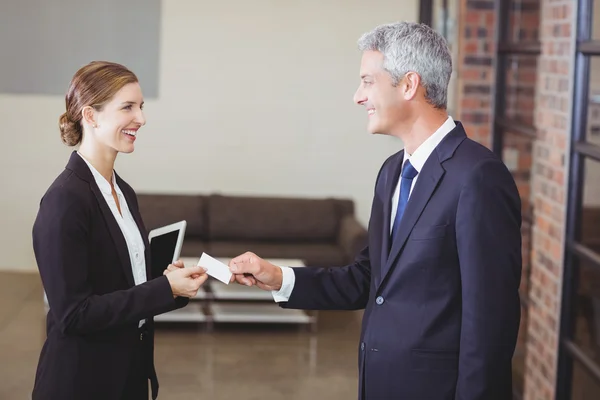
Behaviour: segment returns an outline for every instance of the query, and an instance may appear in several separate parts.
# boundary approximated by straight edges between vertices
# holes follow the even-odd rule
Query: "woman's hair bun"
[[[65,112],[60,116],[59,121],[59,125],[62,142],[69,146],[74,146],[80,143],[82,138],[81,126],[79,122],[72,121]]]

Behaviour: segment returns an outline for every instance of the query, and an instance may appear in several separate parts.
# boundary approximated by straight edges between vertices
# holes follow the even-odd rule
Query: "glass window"
[[[590,76],[589,99],[587,121],[587,125],[586,140],[599,146],[600,146],[600,57],[592,57],[590,61]]]
[[[455,60],[459,58],[459,51],[458,38],[459,32],[457,23],[459,10],[459,3],[451,0],[433,0],[432,11],[432,27],[447,39],[452,55],[452,59]],[[458,99],[458,63],[453,63],[453,68],[448,87],[448,111],[450,115],[455,115]]]
[[[540,10],[540,0],[510,0],[509,12],[508,15],[509,19],[508,34],[508,41],[512,42],[529,41],[537,41],[538,37]]]
[[[530,209],[530,205],[532,154],[532,138],[508,131],[502,131],[503,149],[502,156],[504,162],[513,175],[519,191],[522,202],[523,221],[521,229],[522,237],[522,274],[520,290],[521,298],[527,300],[529,291],[531,234]],[[528,320],[528,308],[522,304],[521,311],[521,321],[517,343],[513,360],[513,384],[516,392],[523,393],[524,389],[525,364]]]
[[[600,40],[600,5],[598,0],[596,0],[592,2],[594,3],[593,8],[592,33],[592,40]]]
[[[515,350],[512,363],[513,385],[517,392],[522,393],[524,392],[525,362],[526,354],[527,337],[528,315],[528,308],[521,306],[521,321]]]
[[[503,134],[503,151],[502,158],[507,167],[511,172],[516,182],[523,205],[522,209],[524,214],[529,211],[530,197],[532,158],[532,153],[533,143],[530,137],[506,131]]]
[[[600,162],[596,161],[592,159],[586,158],[584,162],[582,185],[583,183],[583,199],[580,218],[581,223],[580,230],[580,243],[600,254]],[[597,294],[600,296],[600,292]]]
[[[583,352],[600,364],[600,265],[595,265],[590,261],[582,258],[578,261],[579,267],[578,286],[573,300],[575,308],[574,323],[574,341]],[[579,242],[591,250],[600,254],[600,162],[588,158],[584,160],[583,176],[583,199],[580,218],[581,223],[580,238]]]
[[[581,350],[589,357],[597,362],[600,362],[600,269],[595,267],[585,260],[579,259],[579,287],[574,297],[575,315],[574,341]]]
[[[505,116],[511,120],[529,126],[533,126],[534,120],[535,93],[537,78],[537,57],[529,55],[510,55],[506,61],[505,82]]]
[[[596,400],[600,398],[600,384],[586,371],[582,365],[575,361],[573,365],[573,371],[571,395],[571,400]]]

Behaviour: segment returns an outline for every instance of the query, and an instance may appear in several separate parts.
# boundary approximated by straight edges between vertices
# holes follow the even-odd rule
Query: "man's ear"
[[[96,114],[94,108],[90,106],[87,106],[82,109],[82,119],[83,123],[88,125],[92,127],[97,127]]]
[[[403,94],[405,100],[411,100],[416,96],[421,80],[420,76],[415,72],[410,71],[406,74],[400,83]]]

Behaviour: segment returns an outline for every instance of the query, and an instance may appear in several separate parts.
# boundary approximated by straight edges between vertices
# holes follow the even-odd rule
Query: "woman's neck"
[[[83,142],[78,151],[111,185],[112,187],[112,178],[115,160],[117,155],[116,151],[103,148],[99,145],[93,146]]]

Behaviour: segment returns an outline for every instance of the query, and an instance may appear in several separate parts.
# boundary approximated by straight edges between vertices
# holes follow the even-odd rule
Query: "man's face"
[[[368,132],[375,134],[391,134],[398,129],[403,119],[407,117],[404,110],[407,106],[402,90],[402,85],[393,86],[393,80],[391,76],[383,67],[383,63],[384,59],[383,54],[377,51],[365,51],[362,56],[360,72],[361,78],[361,83],[354,96],[355,103],[365,106],[368,114]]]

